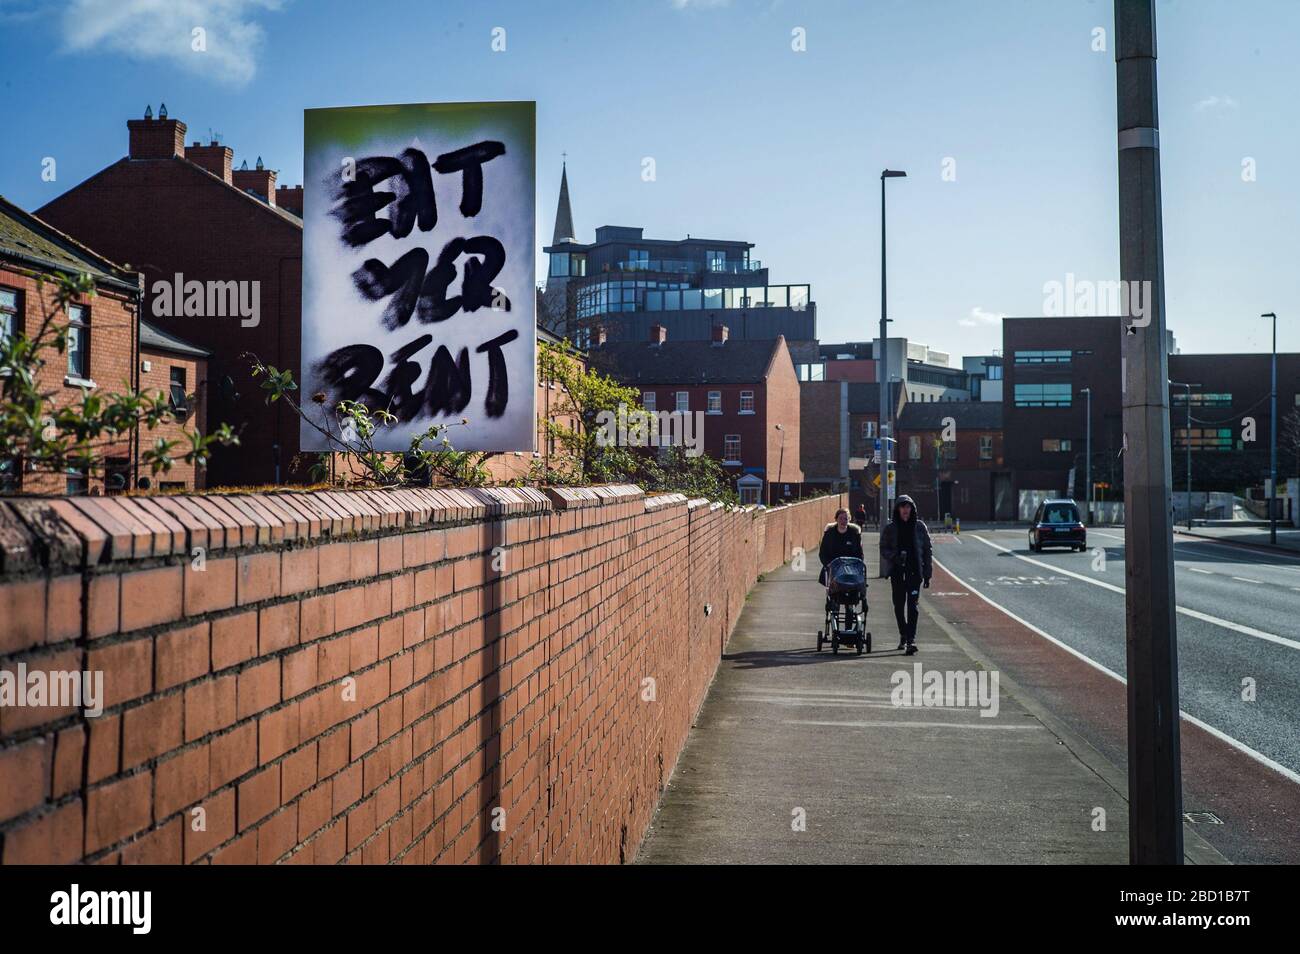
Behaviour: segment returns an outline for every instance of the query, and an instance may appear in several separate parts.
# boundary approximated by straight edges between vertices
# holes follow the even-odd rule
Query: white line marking
[[[1185,546],[1192,546],[1199,545],[1229,550],[1239,555],[1258,557],[1262,563],[1264,558],[1286,560],[1294,562],[1300,562],[1300,557],[1289,555],[1285,553],[1262,553],[1243,544],[1237,544],[1225,543],[1185,534],[1181,534],[1175,531],[1174,535],[1177,542],[1181,538],[1181,544]],[[1264,563],[1264,565],[1277,565],[1270,563]]]
[[[1185,567],[1188,571],[1208,575],[1215,575],[1213,571],[1207,570],[1201,568],[1193,567]]]
[[[974,729],[1035,730],[1043,728],[1040,724],[1029,725],[1023,724],[999,724],[986,721],[966,723],[946,722],[923,722],[902,720],[886,721],[834,721],[812,720],[785,720],[786,724],[840,727],[879,728],[908,728],[925,727],[929,728]]]
[[[938,560],[933,560],[934,563],[963,585],[973,594],[1011,619],[1037,634],[1081,661],[1123,684],[1127,683],[1126,678],[1025,620],[989,598],[951,571]],[[1180,709],[1181,718],[1198,727],[1268,768],[1272,769],[1294,783],[1300,784],[1300,775],[1214,727]]]
[[[1246,635],[1300,651],[1300,641],[1294,640],[1231,621],[1223,619],[1182,606],[1177,606],[1176,611],[1183,615],[1206,622]],[[1124,588],[1057,566],[1029,558],[991,541],[976,536],[974,537],[992,548],[1005,552],[1022,561],[1066,575],[1122,595],[1126,592]]]
[[[1232,579],[1238,581],[1262,585],[1262,582],[1260,581],[1248,578],[1233,576]]]

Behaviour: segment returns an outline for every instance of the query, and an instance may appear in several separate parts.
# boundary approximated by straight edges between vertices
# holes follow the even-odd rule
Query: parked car
[[[1039,504],[1028,532],[1029,549],[1040,553],[1045,546],[1065,546],[1082,552],[1087,549],[1086,529],[1081,519],[1078,506],[1073,499],[1045,500]]]

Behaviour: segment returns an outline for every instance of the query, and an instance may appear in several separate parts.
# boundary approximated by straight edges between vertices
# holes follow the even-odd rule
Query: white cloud
[[[728,6],[731,0],[672,0],[672,4],[675,9],[682,10],[693,8],[697,9],[724,6]]]
[[[1199,101],[1195,104],[1194,109],[1198,111],[1203,111],[1211,109],[1236,109],[1238,105],[1237,101],[1229,96],[1223,96],[1213,95]]]
[[[253,18],[262,11],[280,9],[282,0],[71,0],[62,18],[64,44],[72,51],[85,52],[100,50],[121,53],[137,59],[164,59],[196,74],[235,86],[245,86],[256,73],[257,57],[264,41],[264,30]],[[195,29],[202,29],[205,50],[195,50]]]
[[[1006,313],[997,313],[988,311],[979,306],[975,306],[971,310],[968,317],[959,319],[958,324],[964,327],[975,327],[990,326],[999,324],[1003,318],[1007,317]]]

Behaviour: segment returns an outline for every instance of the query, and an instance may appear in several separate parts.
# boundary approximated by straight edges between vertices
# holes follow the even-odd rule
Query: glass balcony
[[[667,259],[657,260],[645,260],[627,260],[616,262],[612,267],[612,271],[639,272],[682,273],[687,274],[706,271],[713,273],[732,274],[740,274],[759,271],[763,268],[761,262],[755,260],[747,261],[713,261],[706,263],[696,261]]]

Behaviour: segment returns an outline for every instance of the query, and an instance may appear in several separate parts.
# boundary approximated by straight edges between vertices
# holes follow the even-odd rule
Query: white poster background
[[[322,387],[312,367],[338,348],[366,343],[378,348],[385,356],[384,368],[372,386],[380,391],[395,366],[391,353],[425,334],[434,339],[411,358],[422,367],[410,390],[419,394],[427,382],[432,358],[441,344],[457,362],[462,348],[467,348],[472,390],[469,402],[461,412],[425,416],[379,429],[374,439],[377,450],[407,451],[412,437],[436,423],[470,422],[445,431],[455,450],[530,451],[535,449],[536,354],[535,277],[535,162],[533,138],[509,133],[517,124],[495,122],[492,107],[519,105],[483,103],[467,135],[463,111],[458,114],[454,136],[441,129],[427,106],[416,107],[430,117],[418,134],[402,138],[376,133],[358,146],[327,142],[305,143],[301,406],[310,418],[324,427],[326,408],[311,399]],[[408,146],[422,150],[431,164],[440,155],[487,140],[503,142],[506,152],[482,164],[483,188],[481,210],[470,219],[460,213],[463,172],[443,174],[431,169],[438,223],[427,233],[417,223],[403,239],[386,234],[354,249],[342,240],[344,223],[331,213],[336,204],[331,179],[347,160],[399,156]],[[473,312],[460,310],[444,321],[425,324],[414,313],[405,325],[389,332],[381,321],[391,295],[370,302],[357,290],[351,274],[373,257],[391,268],[404,253],[420,246],[428,253],[431,269],[445,245],[456,237],[492,236],[505,246],[505,265],[490,284],[504,292],[512,305],[509,311],[484,306]],[[502,347],[509,389],[508,403],[502,417],[489,418],[483,406],[489,377],[489,354],[474,349],[513,328],[520,336]],[[323,435],[304,420],[301,427],[301,449],[306,452],[331,450]],[[461,255],[447,298],[460,294],[466,255]],[[390,182],[375,184],[375,192],[393,191]],[[390,205],[376,212],[376,218],[388,218]],[[337,420],[330,423],[334,434],[340,433]],[[413,107],[380,107],[380,111]]]

